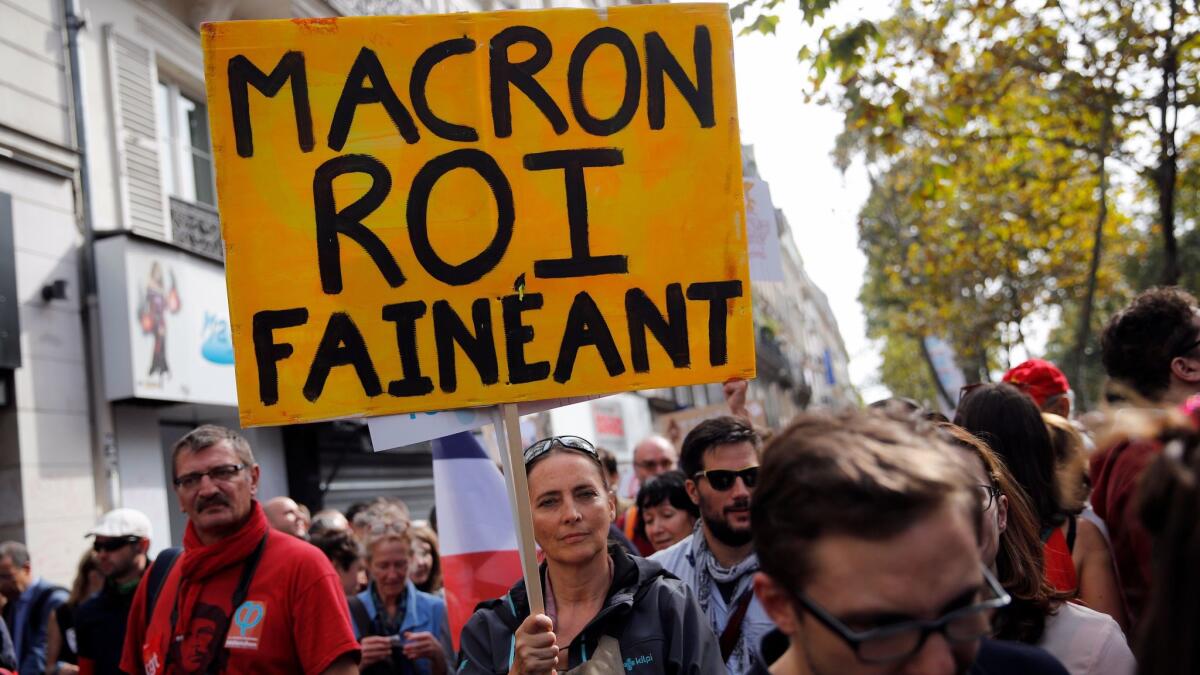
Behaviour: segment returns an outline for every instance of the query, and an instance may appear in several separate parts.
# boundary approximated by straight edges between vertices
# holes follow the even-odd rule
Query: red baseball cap
[[[1002,381],[1016,386],[1033,398],[1039,407],[1044,406],[1046,401],[1053,396],[1066,394],[1070,388],[1069,382],[1063,372],[1053,364],[1047,361],[1039,359],[1030,359],[1009,370],[1003,377]]]

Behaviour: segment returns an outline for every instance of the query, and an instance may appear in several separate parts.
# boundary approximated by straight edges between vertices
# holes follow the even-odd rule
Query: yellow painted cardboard
[[[604,11],[565,9],[446,15],[211,23],[203,27],[208,102],[224,240],[241,423],[248,426],[445,409],[754,377],[755,364],[730,25],[725,4],[614,7]],[[640,289],[663,317],[668,316],[667,288],[674,283],[686,314],[687,349],[671,358],[653,331],[646,331],[646,363],[636,364],[632,350],[641,324],[630,330],[626,308],[631,289]],[[572,174],[528,155],[604,148],[609,166],[587,166],[574,174],[578,194],[586,196],[586,250],[573,246],[566,199]],[[625,256],[624,272],[551,277],[535,262],[584,256]],[[439,174],[430,167],[463,158],[490,169],[492,181],[512,188],[512,237],[497,237],[500,200],[475,169],[458,167]],[[478,302],[491,325],[475,347],[485,365],[489,343],[495,350],[497,374],[492,384],[449,336],[475,335],[472,306]],[[523,89],[503,77],[508,61],[527,72],[562,113],[561,134]],[[415,180],[432,186],[427,192],[427,233],[423,260],[415,253],[422,239],[409,203]],[[523,343],[516,321],[506,323],[503,306],[542,303],[518,316],[533,332]],[[509,95],[511,134],[496,121],[495,81]],[[341,97],[353,114],[342,145],[331,131]],[[406,131],[379,101],[389,89],[413,123]],[[548,362],[548,374],[514,368],[509,342],[523,348],[525,363]],[[436,120],[473,129],[475,139],[439,137]],[[417,114],[412,81],[418,68],[429,74],[424,86],[415,88],[435,120]],[[496,255],[476,266],[472,280],[453,270],[491,248]],[[443,306],[435,331],[434,304],[444,300],[468,331],[456,333]],[[580,341],[573,367],[561,357],[565,333]],[[601,360],[605,325],[618,358]],[[351,231],[384,247],[374,258]],[[661,125],[654,124],[652,89],[660,92]],[[388,81],[361,75],[374,60]],[[335,211],[362,225],[336,229]],[[441,370],[452,359],[457,380],[452,388]],[[326,241],[326,275],[319,265],[318,240]],[[684,97],[686,91],[711,92],[710,114],[703,96]],[[437,332],[452,349],[439,355]],[[697,72],[711,67],[711,88]],[[350,172],[328,181],[333,166]],[[239,109],[248,125],[234,129]],[[310,141],[300,130],[311,117]],[[559,264],[569,274],[585,265]],[[377,175],[353,171],[370,164]],[[709,348],[724,341],[724,356]],[[712,57],[702,54],[706,34]]]

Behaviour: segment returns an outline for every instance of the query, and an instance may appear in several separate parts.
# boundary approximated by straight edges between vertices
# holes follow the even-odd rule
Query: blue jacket
[[[445,602],[442,598],[417,590],[409,579],[406,583],[404,615],[399,632],[401,636],[408,632],[430,632],[442,643],[446,658],[447,670],[452,672],[454,663],[454,654],[449,631],[447,612]],[[409,667],[400,666],[395,672],[417,675],[431,675],[431,665],[427,659],[419,659],[415,661],[404,661]],[[375,605],[372,595],[372,586],[355,596],[364,606],[371,621],[374,622],[379,610]],[[352,621],[356,639],[362,640],[361,628],[357,625],[357,621]]]
[[[48,619],[57,607],[65,603],[68,597],[67,590],[55,586],[41,578],[37,578],[15,602],[13,607],[6,607],[5,616],[12,619],[8,626],[16,652],[19,673],[42,673],[45,669],[47,630]]]

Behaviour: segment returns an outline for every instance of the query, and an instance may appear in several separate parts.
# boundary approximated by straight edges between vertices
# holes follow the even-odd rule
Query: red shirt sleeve
[[[346,598],[338,576],[325,556],[316,547],[306,546],[297,595],[293,600],[291,622],[293,637],[303,670],[308,675],[318,675],[327,669],[341,656],[351,653],[356,663],[360,657],[360,645],[354,636]]]
[[[1161,450],[1159,444],[1147,441],[1139,441],[1113,447],[1092,460],[1092,476],[1094,485],[1093,504],[1096,511],[1105,521],[1110,531],[1113,553],[1127,601],[1136,619],[1140,614],[1150,591],[1152,539],[1140,521],[1138,491],[1141,477],[1146,468]]]

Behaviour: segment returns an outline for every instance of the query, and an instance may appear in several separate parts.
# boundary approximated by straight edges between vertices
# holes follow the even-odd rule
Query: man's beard
[[[128,575],[136,569],[137,565],[137,559],[136,557],[124,563],[113,567],[112,571],[106,578],[113,581],[117,580]]]
[[[753,534],[749,527],[743,530],[735,529],[726,521],[724,511],[714,514],[705,507],[702,511],[702,518],[708,531],[719,541],[728,546],[736,548],[749,544],[752,540]],[[748,503],[736,503],[730,506],[748,507]]]

